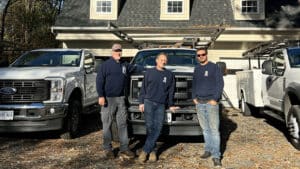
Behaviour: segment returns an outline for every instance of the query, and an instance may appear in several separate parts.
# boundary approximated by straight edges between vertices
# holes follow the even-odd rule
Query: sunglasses
[[[204,53],[206,54],[197,54],[197,57],[206,56],[208,54]]]
[[[120,49],[116,49],[118,50],[112,50],[115,52],[122,52],[122,50]]]

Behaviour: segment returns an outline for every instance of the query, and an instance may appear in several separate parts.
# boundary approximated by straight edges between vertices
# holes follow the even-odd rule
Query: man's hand
[[[173,112],[174,113],[176,112],[174,111],[180,108],[181,107],[175,106],[171,106],[170,108],[169,106],[169,110]]]
[[[144,104],[140,104],[139,107],[140,112],[144,112]]]
[[[105,97],[99,97],[98,102],[100,106],[104,106],[105,104]]]
[[[214,106],[218,104],[217,103],[215,100],[209,100],[208,103],[209,104]]]
[[[195,105],[199,103],[198,102],[197,99],[193,99],[193,101]]]

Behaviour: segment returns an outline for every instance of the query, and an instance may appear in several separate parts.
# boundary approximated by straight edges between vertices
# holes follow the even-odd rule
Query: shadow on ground
[[[100,113],[93,113],[91,114],[83,115],[82,118],[80,127],[78,137],[81,137],[97,131],[102,130],[102,124],[101,117]]]
[[[161,136],[158,141],[156,148],[157,153],[158,157],[165,151],[170,148],[180,143],[204,143],[204,139],[202,135],[200,136]],[[229,113],[228,115],[229,110],[223,109],[220,117],[220,122],[221,142],[221,154],[223,154],[226,150],[227,141],[229,140],[231,133],[235,131],[237,128],[237,124],[234,122],[229,118],[228,119]],[[144,145],[146,136],[136,136],[132,139],[132,143],[136,143],[133,148],[132,150],[138,152],[142,151],[141,150],[143,145]],[[235,116],[235,114],[230,114],[231,116]],[[205,151],[203,150],[198,150],[201,151]]]
[[[11,140],[26,139],[35,139],[39,140],[52,139],[59,139],[60,133],[60,131],[45,131],[41,132],[16,132],[0,133],[1,143],[0,141],[0,146],[6,143],[6,139],[9,143]],[[100,116],[100,113],[94,113],[90,114],[81,116],[81,122],[78,135],[77,137],[81,137],[100,130],[102,129],[102,124]]]

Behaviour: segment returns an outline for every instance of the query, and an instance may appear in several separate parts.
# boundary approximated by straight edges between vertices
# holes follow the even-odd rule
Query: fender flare
[[[295,105],[300,105],[300,102],[296,103],[296,102],[300,100],[300,83],[299,83],[294,82],[290,83],[288,87],[285,90],[286,96],[287,94],[290,98],[292,94],[294,98],[295,96],[296,98],[291,99],[292,104]],[[297,104],[294,104],[295,103]]]
[[[293,82],[291,83],[290,83],[288,87],[285,89],[285,93],[284,100],[287,98],[288,98],[291,104],[290,106],[295,105],[300,105],[300,83]],[[290,108],[286,108],[285,105],[286,107],[286,101],[284,101],[283,111],[285,116],[285,121],[287,118],[287,116]]]

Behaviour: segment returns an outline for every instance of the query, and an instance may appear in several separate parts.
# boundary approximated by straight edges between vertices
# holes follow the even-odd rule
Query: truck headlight
[[[50,94],[50,100],[46,102],[62,102],[63,98],[64,88],[64,79],[60,78],[49,78],[45,79],[51,81]]]

